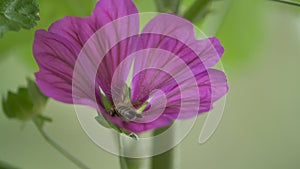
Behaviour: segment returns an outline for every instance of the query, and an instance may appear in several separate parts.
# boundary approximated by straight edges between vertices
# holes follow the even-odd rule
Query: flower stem
[[[77,166],[82,169],[89,169],[89,167],[88,167],[72,155],[63,148],[57,143],[49,137],[46,133],[39,125],[35,120],[34,122],[38,130],[45,140],[54,148],[58,151],[65,157],[72,162]]]
[[[180,164],[179,166],[180,161],[178,151],[179,150],[178,147],[175,147],[163,153],[152,157],[152,169],[176,169],[180,168]],[[159,134],[165,131],[167,129],[165,128],[161,128],[163,129],[159,129],[155,130],[153,134],[154,136]],[[170,137],[169,140],[164,140],[171,143],[172,141],[173,143],[173,137]],[[154,147],[159,147],[159,145],[154,145]]]
[[[140,169],[142,165],[142,161],[141,163],[140,159],[131,158],[120,156],[119,157],[119,158],[121,169]]]
[[[159,12],[170,12],[176,14],[180,13],[179,12],[179,8],[181,0],[155,0],[155,3],[157,8]]]
[[[196,0],[195,1],[191,6],[189,9],[187,9],[183,16],[185,18],[191,21],[192,22],[194,22],[199,21],[203,19],[207,12],[207,8],[209,4],[212,1],[210,0],[204,0],[200,1]]]
[[[286,4],[291,5],[292,5],[300,7],[300,3],[295,1],[291,1],[281,0],[271,0],[269,1],[273,1]]]
[[[173,156],[176,156],[176,148],[174,148],[164,153],[153,157],[152,162],[152,169],[162,169],[160,168],[167,169],[175,169],[179,167],[175,164],[178,163],[174,160],[177,159]]]
[[[146,159],[139,158],[135,158],[123,157],[125,156],[123,155],[127,153],[123,151],[125,150],[124,145],[123,143],[121,134],[117,134],[118,138],[119,148],[119,154],[120,152],[119,159],[121,169],[141,169],[143,167],[144,161]]]

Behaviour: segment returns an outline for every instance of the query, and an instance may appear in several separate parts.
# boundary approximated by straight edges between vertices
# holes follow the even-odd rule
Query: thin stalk
[[[49,137],[43,129],[35,122],[35,124],[38,130],[45,140],[54,148],[59,152],[65,157],[72,162],[77,166],[82,169],[89,169],[89,167],[88,167],[76,158],[71,154],[68,152],[61,146]]]
[[[300,3],[295,1],[279,0],[271,0],[269,1],[273,1],[286,4],[290,5],[294,5],[300,7]]]
[[[152,160],[152,169],[175,169],[179,167],[180,166],[176,165],[178,161],[174,160],[176,159],[176,155],[177,153],[176,148],[174,148],[164,153],[153,157]]]
[[[206,9],[211,1],[212,0],[195,0],[195,2],[190,6],[192,7],[188,8],[183,16],[185,18],[191,21],[192,22],[196,22],[200,20],[202,20],[205,15],[207,11]]]
[[[142,163],[139,159],[131,158],[120,156],[119,157],[119,158],[121,169],[140,169],[142,165]]]
[[[157,8],[159,12],[167,12],[177,14],[179,13],[179,8],[181,0],[155,0],[155,3]]]
[[[145,159],[139,158],[133,158],[125,157],[126,152],[124,152],[125,148],[124,149],[124,145],[123,143],[121,134],[117,134],[118,138],[119,148],[119,154],[120,152],[119,159],[121,169],[141,169],[143,165],[143,160]]]
[[[180,167],[179,150],[177,146],[173,148],[164,153],[157,155],[152,157],[152,169],[179,169]],[[159,129],[155,130],[153,134],[154,136],[159,134],[166,130],[164,127],[163,129]],[[169,136],[169,140],[164,140],[167,142],[172,143],[174,139],[172,135],[170,138]],[[154,144],[154,148],[160,146]]]
[[[231,0],[227,0],[223,6],[222,9],[220,9],[219,13],[216,19],[216,23],[214,27],[210,28],[211,29],[212,29],[213,34],[210,34],[214,36],[218,35],[219,32],[221,27],[223,26],[225,18],[226,18],[229,12],[230,8],[232,5],[233,1]]]

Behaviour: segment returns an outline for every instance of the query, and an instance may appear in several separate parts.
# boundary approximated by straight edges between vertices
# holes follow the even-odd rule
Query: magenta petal
[[[73,103],[74,97],[79,98],[88,98],[93,91],[88,89],[86,79],[86,75],[81,74],[82,79],[81,82],[76,85],[76,95],[72,91],[72,85],[74,66],[78,55],[80,51],[80,48],[69,41],[65,38],[59,35],[55,34],[51,32],[47,32],[43,30],[38,30],[40,31],[36,31],[35,38],[33,46],[33,53],[36,60],[39,65],[40,71],[36,73],[36,77],[37,83],[42,92],[47,96],[66,103]]]
[[[193,52],[193,50],[181,42],[171,37],[165,35],[153,34],[142,34],[141,37],[142,49],[154,49],[152,50],[144,50],[143,56],[137,58],[135,68],[135,72],[137,72],[144,68],[153,67],[169,72],[172,72],[173,76],[188,73],[187,71],[183,72],[182,73],[182,69],[190,70],[192,72],[185,77],[181,77],[181,81],[189,77],[191,78],[200,73],[206,70],[206,68],[203,63],[199,58],[197,54]],[[133,82],[133,99],[145,99],[148,91],[152,91],[157,85],[161,83],[167,85],[163,82],[169,80],[163,77],[157,78],[155,73],[150,73],[150,71],[147,75],[141,74],[137,76]],[[144,88],[150,88],[147,90]]]
[[[110,96],[111,81],[114,73],[119,64],[131,53],[136,50],[137,38],[125,40],[127,38],[139,34],[139,18],[138,11],[134,4],[131,0],[100,0],[97,4],[92,15],[85,20],[88,24],[87,28],[81,27],[81,31],[79,35],[86,41],[83,52],[78,60],[79,63],[85,66],[80,68],[75,72],[87,72],[88,79],[90,79],[90,83],[89,86],[94,86],[94,88],[102,87],[101,88],[109,98]],[[126,72],[130,68],[125,68],[123,74],[122,79],[126,78]],[[85,39],[85,37],[90,37],[90,39]],[[93,74],[97,73],[96,78]],[[93,83],[96,79],[96,84]]]
[[[213,107],[213,103],[225,95],[228,91],[228,87],[227,80],[225,75],[222,71],[214,69],[209,69],[206,71],[198,74],[194,77],[197,81],[197,85],[198,91],[200,95],[200,101],[198,105],[200,107],[196,110],[195,98],[193,97],[189,98],[188,96],[192,95],[196,90],[192,88],[188,88],[184,91],[184,95],[180,95],[180,91],[177,87],[173,89],[175,92],[173,96],[168,98],[168,104],[166,109],[163,114],[168,117],[172,119],[185,119],[195,117],[194,111],[198,111],[197,114],[210,111]],[[179,115],[180,110],[183,111]],[[183,84],[178,84],[181,85]]]
[[[64,80],[64,79],[54,75],[52,72],[46,71],[40,71],[35,74],[37,84],[42,92],[49,97],[50,97],[56,100],[66,103],[73,103],[72,96],[71,85]]]
[[[120,66],[121,62],[133,53],[140,49],[139,38],[138,36],[133,36],[131,37],[121,41],[115,45],[107,52],[103,58],[103,59],[99,65],[97,73],[97,81],[100,86],[107,95],[109,97],[111,97],[111,87],[113,87],[117,84],[112,84],[113,76],[117,76],[116,77],[118,85],[125,82],[128,76],[129,71],[132,63],[132,59],[127,59],[127,63]],[[123,34],[119,34],[120,37],[124,36]]]
[[[218,100],[222,97],[227,93],[229,89],[226,76],[225,73],[219,70],[213,69],[208,69],[209,81],[211,85],[212,93],[212,102],[214,102]],[[204,83],[205,85],[205,82]]]
[[[163,116],[162,116],[156,120],[149,123],[143,123],[145,124],[137,123],[126,123],[123,125],[125,129],[129,129],[131,131],[136,133],[140,133],[142,132],[151,130],[170,125],[172,121],[170,118],[167,118]]]
[[[139,12],[138,11],[132,0],[100,0],[97,4],[91,17],[91,21],[93,21],[95,26],[96,26],[97,30],[102,27],[106,24],[111,22],[119,18],[133,14],[137,14]],[[137,25],[136,25],[137,27],[139,26]]]
[[[187,52],[187,55],[180,55],[185,50],[190,50],[189,48],[183,45],[177,54],[177,56],[172,53],[172,49],[176,49],[176,45],[180,44],[180,42],[172,43],[173,39],[169,38],[165,38],[161,35],[159,36],[150,34],[146,36],[157,38],[157,42],[162,36],[166,40],[165,45],[162,41],[159,45],[169,47],[170,50],[162,50],[158,48],[140,51],[135,54],[135,64],[134,75],[132,82],[132,101],[136,100],[144,102],[148,99],[153,91],[158,89],[163,92],[167,100],[163,114],[172,119],[176,119],[178,118],[182,119],[194,117],[200,113],[209,111],[212,107],[212,103],[227,93],[227,81],[224,72],[213,69],[206,70],[202,67],[197,55],[195,55],[191,52]],[[148,111],[144,112],[144,115],[151,114],[155,114],[161,107],[153,104],[153,108]],[[188,63],[186,59],[190,60]],[[153,100],[159,99],[158,97]]]
[[[52,33],[56,34],[64,38],[77,47],[80,48],[83,46],[86,40],[87,39],[88,39],[90,35],[89,36],[85,38],[80,36],[82,31],[85,31],[83,30],[88,29],[89,25],[86,22],[87,19],[84,18],[74,17],[67,16],[62,19],[57,21],[50,26],[48,31]]]
[[[77,55],[80,49],[77,48],[71,43],[64,38],[56,35],[52,33],[40,30],[36,32],[35,37],[33,48],[33,53],[38,64],[41,70],[36,74],[38,85],[44,94],[48,96],[56,99],[63,102],[72,103],[71,91],[72,87],[71,85],[72,81],[73,66],[74,66]],[[60,91],[62,95],[60,98],[59,96]]]
[[[120,30],[120,26],[125,27],[135,28],[129,31],[131,31],[136,33],[139,29],[138,22],[139,22],[138,11],[136,7],[132,1],[130,0],[100,0],[96,5],[96,6],[91,16],[81,21],[83,22],[78,25],[77,26],[81,29],[78,33],[79,37],[83,42],[87,42],[89,38],[106,25],[119,19],[125,17],[135,14],[137,14],[135,16],[125,19],[124,20],[119,22],[125,22],[126,19],[127,23],[124,24],[118,23],[114,25],[118,25],[116,31]]]
[[[194,26],[191,22],[185,19],[175,15],[167,14],[160,14],[153,18],[145,27],[142,32],[147,33],[163,35],[166,37],[171,37],[182,43],[187,46],[195,53],[199,56],[199,60],[201,61],[204,66],[208,68],[214,66],[220,59],[224,51],[224,50],[217,38],[211,38],[200,40],[195,40]],[[151,43],[158,43],[156,42],[148,42]]]
[[[91,16],[86,18],[74,17],[67,16],[60,20],[52,24],[49,28],[49,32],[57,34],[65,38],[75,45],[81,46],[82,47],[93,34],[100,29],[105,25],[122,17],[128,16],[129,15],[138,13],[137,9],[131,0],[102,0],[97,3],[95,8]]]
[[[47,32],[43,30],[40,30],[35,32],[35,38],[33,46],[33,53],[37,62],[39,65],[44,63],[46,64],[52,60],[50,59],[55,59],[59,60],[69,67],[73,67],[75,63],[77,56],[80,52],[80,48],[79,48],[72,43],[70,42],[66,39],[65,38],[50,32]],[[55,69],[59,69],[57,66]],[[67,73],[71,73],[73,72],[69,72]]]
[[[224,53],[224,48],[218,38],[214,37],[208,39],[210,40],[210,41],[213,48],[214,49],[210,49],[211,54],[209,55],[212,56],[215,54],[215,50],[217,52],[219,58],[217,58],[215,58],[215,61],[212,61],[211,66],[213,66],[217,63]]]

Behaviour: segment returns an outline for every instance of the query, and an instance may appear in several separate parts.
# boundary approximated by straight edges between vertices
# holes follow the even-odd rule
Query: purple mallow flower
[[[192,23],[180,17],[169,14],[160,14],[151,19],[140,32],[139,14],[137,9],[131,0],[100,0],[91,16],[85,18],[73,17],[66,17],[52,24],[48,31],[42,30],[36,31],[33,48],[33,52],[40,69],[35,75],[38,86],[45,95],[59,101],[66,103],[92,106],[108,120],[124,130],[137,133],[169,125],[174,119],[185,119],[194,117],[201,113],[211,110],[214,102],[226,94],[228,90],[226,77],[223,72],[212,68],[220,59],[224,50],[217,38],[209,38],[196,40]]]

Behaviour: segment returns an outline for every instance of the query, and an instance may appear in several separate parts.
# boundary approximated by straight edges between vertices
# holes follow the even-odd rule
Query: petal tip
[[[220,41],[217,37],[216,37],[209,38],[210,41],[213,46],[218,54],[220,58],[221,58],[225,50]]]

